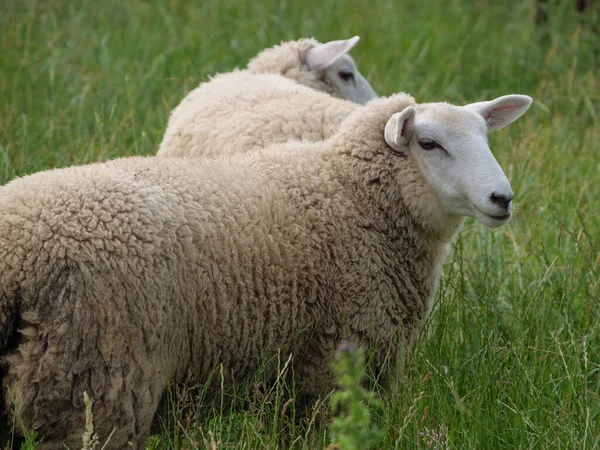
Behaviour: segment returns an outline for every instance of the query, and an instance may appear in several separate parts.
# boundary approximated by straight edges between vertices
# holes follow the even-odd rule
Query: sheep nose
[[[493,192],[490,197],[490,200],[496,205],[504,209],[508,209],[510,203],[514,196],[512,193],[510,195],[502,194],[495,192]]]

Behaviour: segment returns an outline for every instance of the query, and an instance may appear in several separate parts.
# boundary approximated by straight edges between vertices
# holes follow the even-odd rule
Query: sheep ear
[[[485,120],[489,131],[497,130],[511,123],[520,117],[528,109],[532,102],[532,98],[524,95],[506,95],[491,101],[477,102],[465,106],[481,115]]]
[[[390,118],[385,127],[384,135],[386,143],[396,152],[404,153],[412,136],[414,130],[416,109],[412,106],[410,106],[405,108],[402,112],[396,113]]]
[[[332,41],[319,45],[308,50],[305,56],[305,62],[310,70],[322,70],[333,64],[338,58],[347,53],[354,47],[359,40],[359,36],[354,36],[353,38],[345,40],[340,40]]]

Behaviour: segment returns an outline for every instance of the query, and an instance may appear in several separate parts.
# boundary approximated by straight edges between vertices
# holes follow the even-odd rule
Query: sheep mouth
[[[499,220],[504,221],[510,219],[511,215],[510,211],[509,213],[502,215],[494,215],[484,214],[487,216],[495,220]]]
[[[509,220],[513,212],[509,212],[505,214],[495,215],[489,214],[484,212],[475,205],[473,205],[478,212],[480,213],[484,216],[495,221],[501,221],[503,222]]]

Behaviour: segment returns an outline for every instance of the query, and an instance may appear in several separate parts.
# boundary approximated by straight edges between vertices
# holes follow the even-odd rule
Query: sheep
[[[513,191],[487,144],[487,133],[517,119],[532,103],[528,96],[511,95],[464,106],[436,103],[416,104],[411,95],[397,94],[372,102],[352,113],[332,138],[318,143],[292,142],[229,158],[176,158],[134,157],[42,172],[17,179],[0,188],[0,353],[4,362],[3,378],[5,411],[17,410],[23,423],[45,437],[41,449],[78,445],[84,426],[83,391],[91,397],[96,432],[105,437],[116,427],[107,449],[143,448],[166,383],[206,382],[209,371],[221,364],[227,379],[242,380],[254,372],[261,356],[292,355],[298,390],[308,397],[322,395],[331,387],[328,361],[342,340],[354,341],[374,351],[373,369],[385,374],[387,352],[404,355],[431,309],[445,254],[467,215],[495,228],[510,220]]]
[[[257,74],[262,73],[278,74],[318,91],[324,92],[334,97],[342,98],[360,104],[365,104],[372,99],[378,96],[365,78],[359,72],[353,59],[347,54],[361,38],[357,35],[350,39],[332,41],[322,44],[313,39],[302,38],[296,41],[289,41],[263,51],[250,61],[247,68],[249,72]]]
[[[157,156],[213,156],[225,152],[230,153],[244,152],[293,139],[316,141],[330,137],[340,124],[355,108],[356,103],[362,104],[376,97],[375,92],[357,69],[351,57],[346,54],[358,41],[360,37],[356,36],[351,39],[320,44],[313,39],[303,39],[283,43],[276,47],[265,50],[251,60],[247,69],[218,75],[191,91],[171,113]]]
[[[281,76],[269,74],[251,74],[246,71],[237,71],[220,75],[196,89],[173,111],[156,156],[167,157],[210,157],[247,152],[290,140],[321,141],[333,136],[345,118],[359,106],[351,102],[335,98],[301,85]]]

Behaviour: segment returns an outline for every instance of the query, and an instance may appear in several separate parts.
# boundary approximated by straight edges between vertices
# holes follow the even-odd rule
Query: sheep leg
[[[83,392],[87,392],[93,402],[92,409],[94,429],[103,444],[110,435],[108,449],[142,448],[150,432],[150,426],[159,401],[148,403],[147,399],[142,399],[142,394],[149,391],[142,380],[127,373],[127,369],[115,370],[97,365],[87,365],[84,369],[70,370],[66,366],[76,367],[81,360],[73,362],[71,352],[60,352],[46,334],[41,332],[19,345],[16,353],[7,357],[9,372],[4,381],[6,396],[13,399],[18,419],[26,429],[34,429],[44,440],[38,448],[45,449],[62,448],[63,443],[72,448],[80,447],[86,419]]]
[[[312,413],[313,408],[321,402],[327,403],[328,395],[334,386],[334,382],[331,367],[331,363],[335,355],[339,338],[321,330],[311,337],[306,349],[294,363],[297,368],[295,371],[297,377],[296,382],[297,390],[296,407],[296,413],[299,418],[310,419],[307,415]]]
[[[85,391],[93,402],[92,409],[94,430],[103,444],[112,433],[106,449],[142,448],[150,432],[150,425],[167,381],[163,374],[154,370],[155,366],[140,348],[136,329],[108,325],[106,313],[98,307],[97,291],[88,291],[80,272],[68,269],[61,272],[47,288],[38,293],[39,308],[21,313],[16,345],[3,356],[8,371],[3,380],[5,408],[16,414],[17,423],[29,430],[34,429],[43,440],[40,449],[63,448],[63,443],[72,448],[80,448],[86,423],[84,397]]]

